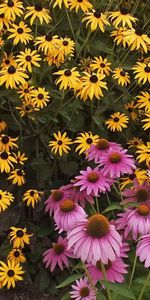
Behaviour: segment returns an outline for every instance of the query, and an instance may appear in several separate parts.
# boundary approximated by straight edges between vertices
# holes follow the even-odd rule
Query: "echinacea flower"
[[[117,112],[113,114],[112,113],[109,119],[108,120],[107,119],[105,123],[107,126],[107,128],[114,132],[117,131],[121,132],[124,128],[127,128],[127,126],[129,119],[124,113]]]
[[[82,174],[75,177],[77,180],[74,186],[80,187],[80,191],[86,190],[88,196],[89,195],[98,196],[99,193],[105,193],[105,192],[110,190],[110,187],[112,183],[112,180],[106,177],[101,170],[97,167],[92,169],[91,167],[87,167],[87,169],[85,170],[80,171],[80,174]]]
[[[24,246],[30,244],[30,237],[34,234],[29,234],[25,231],[27,230],[26,228],[22,228],[14,227],[13,226],[9,229],[11,229],[9,236],[10,240],[10,243],[12,243],[14,248],[24,248]]]
[[[122,175],[127,173],[128,174],[132,174],[134,169],[136,169],[136,168],[133,157],[132,155],[127,154],[127,150],[121,149],[112,149],[110,148],[105,155],[102,156],[99,161],[101,166],[103,167],[103,172],[104,176],[108,175],[112,178],[120,177]]]
[[[130,202],[134,202],[141,203],[150,201],[150,184],[146,181],[141,184],[140,184],[136,178],[133,182],[134,184],[132,188],[133,189],[125,189],[122,194],[125,198],[123,202],[125,203]]]
[[[60,201],[59,207],[54,213],[54,220],[56,224],[56,229],[59,229],[59,233],[63,231],[67,231],[73,228],[79,220],[84,220],[87,216],[87,215],[83,208],[76,203],[71,199],[64,199],[61,203]]]
[[[149,234],[142,236],[140,239],[140,240],[137,245],[136,252],[136,256],[139,257],[139,260],[144,263],[145,268],[149,268],[150,266],[150,234]]]
[[[117,258],[116,257],[120,256],[120,251],[122,244],[122,239],[118,232],[116,231],[115,226],[110,224],[107,218],[101,214],[95,214],[88,219],[79,221],[74,228],[67,233],[68,241],[68,249],[73,249],[74,255],[78,258],[89,263],[96,261],[101,260],[103,264],[108,264],[108,260],[113,261]]]
[[[75,300],[96,300],[96,293],[95,291],[86,277],[78,280],[76,280],[75,284],[72,284],[72,291],[70,293],[70,297]]]
[[[18,262],[16,265],[15,261],[9,261],[8,259],[7,264],[2,261],[0,261],[0,282],[2,282],[2,287],[7,286],[7,289],[11,289],[9,288],[11,287],[15,288],[16,281],[24,280],[23,279],[22,274],[24,274],[24,270],[23,272],[22,267]]]
[[[49,212],[49,213],[51,217],[53,213],[59,208],[60,204],[60,202],[61,202],[65,199],[66,199],[70,197],[70,191],[69,191],[64,187],[66,186],[63,186],[58,189],[55,189],[51,190],[51,193],[47,200],[46,199],[45,206],[46,204],[45,212]]]
[[[67,240],[66,238],[59,237],[56,243],[53,243],[53,247],[44,252],[43,257],[43,261],[45,264],[46,268],[50,267],[50,271],[53,272],[56,267],[57,264],[63,272],[64,267],[68,267],[69,265],[68,257],[74,257],[72,251],[67,249],[68,245]]]

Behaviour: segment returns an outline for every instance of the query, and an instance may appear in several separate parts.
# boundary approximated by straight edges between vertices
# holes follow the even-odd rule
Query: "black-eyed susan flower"
[[[101,99],[99,98],[104,96],[102,90],[103,89],[107,89],[107,85],[105,81],[102,80],[105,78],[105,75],[103,75],[97,72],[98,73],[94,73],[90,74],[87,72],[83,72],[84,74],[85,75],[81,77],[81,82],[78,89],[77,94],[83,101],[85,101],[89,98],[92,101],[95,96],[98,100]]]
[[[24,163],[27,159],[28,161],[28,159],[25,154],[26,153],[21,153],[19,150],[17,153],[13,153],[13,155],[15,158],[17,162],[17,164],[25,165],[24,164]]]
[[[130,77],[128,73],[128,72],[125,71],[121,68],[119,67],[114,69],[112,77],[117,80],[118,84],[119,85],[123,86],[127,86],[130,82]]]
[[[98,135],[94,135],[90,132],[83,132],[85,133],[80,133],[77,137],[74,142],[75,144],[79,144],[78,145],[75,150],[77,152],[78,150],[80,155],[81,154],[90,148],[92,144],[96,144],[98,142],[99,138],[99,136]]]
[[[147,171],[148,170],[145,170],[137,168],[138,169],[135,169],[134,173],[133,173],[128,176],[124,176],[126,177],[121,178],[120,186],[121,190],[127,187],[128,185],[133,184],[133,180],[136,179],[137,179],[140,185],[141,185],[146,181],[148,180]]]
[[[10,244],[11,243],[13,244],[13,248],[24,248],[25,245],[29,245],[30,243],[30,237],[34,234],[29,234],[26,232],[27,230],[26,228],[22,228],[14,227],[12,226],[10,229],[11,231],[9,235],[10,240]]]
[[[54,4],[53,2],[53,7],[59,6],[60,10],[61,9],[63,5],[67,8],[68,8],[68,0],[53,0]]]
[[[9,192],[1,190],[0,191],[0,212],[5,211],[11,204],[14,200],[14,196]]]
[[[142,120],[143,123],[146,123],[142,126],[144,130],[146,130],[150,129],[150,112],[149,114],[145,114],[145,118],[143,119]]]
[[[2,173],[4,172],[9,173],[14,166],[12,165],[15,163],[17,163],[16,159],[12,156],[10,152],[7,152],[3,151],[5,152],[0,152],[0,172]]]
[[[32,90],[31,94],[32,100],[35,106],[39,107],[37,108],[42,108],[46,107],[50,99],[49,92],[47,92],[46,93],[45,88],[38,87],[40,88]]]
[[[55,133],[53,134],[55,138],[55,141],[51,141],[50,140],[49,145],[52,149],[51,149],[55,154],[58,153],[61,157],[65,152],[66,154],[72,149],[68,146],[73,143],[71,139],[67,137],[67,132],[64,132],[62,135],[60,131],[59,130],[57,134]]]
[[[106,120],[105,124],[106,124],[108,129],[110,129],[110,130],[115,132],[116,131],[121,131],[125,128],[127,128],[127,126],[129,119],[125,114],[119,112],[115,112],[117,113],[112,114],[108,120]]]
[[[11,22],[10,23],[10,19],[6,18],[6,17],[4,13],[0,13],[0,30],[1,30],[5,27],[8,29]]]
[[[22,274],[24,274],[24,270],[23,272],[22,267],[18,262],[16,265],[15,261],[9,261],[8,259],[7,264],[2,261],[0,261],[0,282],[2,282],[2,286],[4,287],[5,286],[8,288],[6,289],[10,289],[10,286],[11,287],[15,288],[16,282],[17,281],[23,280]]]
[[[54,65],[56,65],[58,68],[63,62],[64,64],[65,58],[64,52],[59,50],[61,48],[56,48],[58,49],[53,49],[49,51],[48,52],[46,55],[45,59],[44,59],[48,64],[49,66]]]
[[[137,79],[139,85],[140,83],[145,84],[146,82],[150,83],[150,63],[147,64],[138,62],[137,63],[132,69],[135,71],[133,72],[137,75],[135,75],[135,79]]]
[[[24,203],[25,202],[27,206],[31,206],[30,205],[34,208],[37,203],[41,200],[41,195],[42,193],[34,189],[31,189],[27,190],[24,194],[22,199]]]
[[[138,146],[143,144],[143,140],[139,138],[133,137],[131,140],[130,138],[127,144],[129,145],[129,148],[137,148]]]
[[[27,115],[29,115],[37,111],[39,111],[39,108],[35,106],[35,105],[31,99],[27,99],[23,101],[22,101],[21,105],[16,107],[16,108],[19,112],[21,117],[23,117]]]
[[[12,65],[8,67],[1,70],[0,73],[0,85],[4,84],[4,82],[7,89],[10,87],[11,88],[17,88],[17,85],[26,83],[25,82],[25,79],[28,79],[28,75],[26,74],[24,69],[22,68],[15,67]]]
[[[38,19],[42,25],[44,21],[48,24],[49,22],[50,24],[51,18],[49,14],[49,10],[44,8],[42,2],[41,0],[41,2],[37,1],[34,6],[28,6],[26,7],[27,11],[25,15],[25,19],[29,17],[30,17],[30,24],[32,27],[33,22],[37,20]]]
[[[32,50],[28,48],[29,49],[25,49],[25,51],[21,51],[19,55],[18,55],[16,60],[18,64],[18,66],[26,69],[30,72],[32,72],[32,66],[40,67],[39,61],[41,61],[40,55],[38,54],[36,50]]]
[[[137,96],[137,100],[138,108],[142,109],[144,108],[146,112],[149,112],[150,110],[150,93],[147,91],[142,91],[140,95]]]
[[[3,47],[4,43],[4,41],[2,37],[0,37],[0,49]]]
[[[92,69],[90,65],[91,65],[92,61],[93,61],[91,57],[86,57],[88,58],[81,58],[80,60],[80,64],[79,65],[81,70],[84,71],[89,72],[87,73],[92,73]]]
[[[67,37],[63,38],[60,38],[61,44],[62,42],[61,46],[63,53],[64,51],[65,56],[72,56],[74,52],[74,50],[75,42],[69,38]]]
[[[150,39],[147,34],[144,34],[141,29],[142,28],[135,28],[137,29],[131,28],[124,32],[124,40],[127,41],[131,51],[136,50],[142,49],[146,54],[148,50],[148,46],[146,45],[150,45]]]
[[[83,17],[82,21],[85,22],[86,22],[86,28],[89,24],[90,28],[91,29],[89,30],[94,31],[98,28],[99,29],[103,32],[105,31],[107,25],[110,25],[109,21],[107,19],[107,15],[103,13],[99,10],[97,9],[93,9],[92,12],[87,12],[85,16]]]
[[[16,66],[16,63],[14,55],[12,53],[8,54],[5,52],[3,54],[1,66],[3,68],[8,67],[12,65]]]
[[[133,22],[134,24],[137,20],[137,18],[133,17],[129,12],[127,8],[123,7],[121,7],[120,10],[111,12],[109,17],[110,17],[111,20],[114,26],[117,28],[120,26],[124,27],[127,26],[130,28],[132,28]]]
[[[78,86],[80,82],[80,75],[78,71],[77,72],[76,67],[73,68],[69,70],[69,69],[60,70],[54,73],[55,74],[59,76],[57,80],[56,78],[56,85],[59,85],[59,89],[61,90],[63,89],[65,90],[69,88],[70,89],[77,89]]]
[[[5,14],[5,18],[7,18],[9,20],[15,21],[15,20],[17,16],[20,17],[23,13],[24,8],[23,6],[23,2],[16,0],[4,0],[2,4],[0,4],[0,10],[1,14]]]
[[[52,36],[51,34],[49,34],[39,37],[38,36],[35,40],[35,46],[37,46],[39,51],[40,51],[40,50],[46,54],[48,53],[48,51],[54,50],[58,50],[60,45],[60,40],[57,35]]]
[[[137,110],[137,103],[134,101],[133,101],[126,103],[124,106],[125,108],[128,112],[131,118],[131,119],[135,121],[138,115]]]
[[[145,145],[144,143],[136,148],[139,149],[136,152],[137,155],[138,153],[137,159],[139,163],[141,163],[145,162],[148,167],[150,167],[150,142],[147,142]]]
[[[13,44],[16,45],[20,42],[26,45],[29,41],[33,39],[33,36],[31,34],[32,31],[31,30],[23,21],[20,21],[19,25],[13,24],[12,23],[12,28],[9,28],[9,32],[11,33],[8,37],[8,39],[13,39]]]
[[[90,65],[90,66],[93,71],[95,71],[95,70],[102,74],[107,75],[105,76],[109,76],[111,71],[111,67],[110,69],[111,64],[107,59],[102,57],[103,56],[98,56],[100,57],[94,57],[94,59],[93,59],[91,64]]]
[[[112,37],[114,37],[114,43],[115,41],[117,45],[122,44],[124,48],[128,45],[128,41],[124,39],[124,35],[127,30],[127,29],[126,27],[122,28],[124,27],[120,27],[118,28],[116,29],[118,30],[113,30],[110,35]]]
[[[30,86],[29,82],[25,82],[22,86],[19,86],[19,88],[17,92],[20,94],[20,98],[22,99],[23,97],[25,100],[29,100],[31,97],[31,93],[34,88],[34,86]]]
[[[12,182],[12,184],[17,184],[15,185],[22,186],[24,183],[25,185],[25,174],[24,170],[20,169],[16,169],[12,171],[11,172],[8,178],[6,178]]]
[[[26,259],[21,249],[17,248],[13,248],[9,253],[7,257],[7,261],[8,259],[11,263],[13,261],[16,263],[14,264],[22,263],[26,262]]]
[[[7,151],[5,152],[9,152],[9,150],[14,148],[18,148],[18,144],[17,146],[16,141],[18,140],[18,136],[17,138],[13,138],[7,135],[3,134],[1,134],[0,137],[0,152]]]
[[[0,133],[4,131],[7,126],[6,122],[2,120],[0,120]]]
[[[86,12],[93,8],[92,2],[91,4],[89,1],[90,0],[68,0],[69,9],[71,10],[75,9],[76,13],[77,13],[80,8],[83,12]]]

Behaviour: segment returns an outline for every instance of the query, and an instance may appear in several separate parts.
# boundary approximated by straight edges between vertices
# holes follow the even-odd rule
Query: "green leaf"
[[[116,293],[121,295],[127,298],[132,299],[136,299],[134,293],[133,295],[133,291],[126,286],[122,284],[115,283],[111,283],[103,280],[101,281],[105,286],[105,287],[115,292]]]
[[[64,295],[60,300],[70,300],[71,299],[69,294],[68,293]]]
[[[103,211],[102,213],[104,213],[114,210],[118,210],[122,209],[122,206],[118,203],[114,203],[112,204]]]
[[[106,300],[105,296],[100,292],[98,292],[96,298],[96,300]]]
[[[57,288],[61,288],[66,286],[70,284],[76,280],[81,278],[82,276],[82,274],[75,274],[73,275],[66,279],[66,280],[56,287]]]
[[[46,271],[42,271],[40,274],[39,279],[39,287],[41,291],[42,291],[48,287],[50,283],[50,276]]]

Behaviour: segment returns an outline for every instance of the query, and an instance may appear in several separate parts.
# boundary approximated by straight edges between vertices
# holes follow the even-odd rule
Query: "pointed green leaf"
[[[70,284],[76,280],[81,278],[82,276],[82,274],[75,274],[73,275],[68,278],[63,282],[61,284],[57,286],[57,288],[61,288],[66,286]]]

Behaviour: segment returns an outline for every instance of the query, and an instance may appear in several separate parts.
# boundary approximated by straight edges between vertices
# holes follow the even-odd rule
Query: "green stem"
[[[103,276],[105,281],[107,281],[107,277],[105,267],[103,263],[101,261],[101,268]],[[112,300],[111,294],[109,289],[107,288],[106,287],[108,298],[108,300]]]
[[[150,280],[150,270],[145,281],[143,287],[139,296],[137,300],[142,300],[143,299],[144,300],[143,295],[149,280]]]
[[[137,257],[135,254],[134,261],[132,271],[129,283],[129,288],[131,286],[134,275],[136,266],[137,258]]]
[[[100,212],[99,207],[98,198],[96,197],[95,201],[96,199],[96,205],[97,213],[99,213]]]
[[[110,207],[111,203],[108,193],[106,191],[106,195],[108,202],[108,203]],[[114,212],[112,211],[113,218],[116,219]]]
[[[76,39],[75,34],[73,29],[71,21],[67,10],[66,8],[65,10],[67,17],[70,28],[75,42]]]
[[[78,55],[77,55],[75,60],[74,63],[75,64],[81,53],[84,48],[84,47],[86,44],[88,40],[91,33],[90,31],[89,31],[85,40],[79,52],[78,51]]]
[[[96,294],[97,291],[92,279],[90,274],[84,262],[82,261],[81,260],[84,269],[85,271],[85,273],[88,279],[90,284],[91,284],[91,286],[95,292]]]

